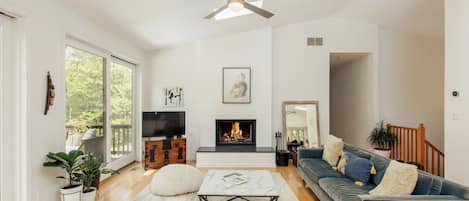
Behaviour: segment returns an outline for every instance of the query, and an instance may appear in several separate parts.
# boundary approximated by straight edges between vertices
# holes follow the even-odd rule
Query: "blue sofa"
[[[322,160],[323,148],[313,149],[300,149],[298,152],[298,163],[297,170],[308,188],[310,188],[321,201],[357,201],[400,200],[469,200],[469,189],[466,187],[427,173],[419,170],[418,181],[413,193],[408,196],[373,196],[369,195],[369,191],[373,189],[379,184],[383,177],[386,169],[389,164],[390,160],[386,158],[356,147],[345,144],[344,151],[350,152],[360,157],[370,159],[374,164],[377,174],[372,176],[368,185],[364,186],[359,186],[355,185],[354,181],[350,179],[338,172],[333,170],[327,162]]]

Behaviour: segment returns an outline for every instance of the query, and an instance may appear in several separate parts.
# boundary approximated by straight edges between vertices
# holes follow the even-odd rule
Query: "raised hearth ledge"
[[[245,152],[264,153],[273,153],[275,152],[273,148],[271,147],[258,147],[245,145],[237,146],[232,146],[224,145],[226,146],[210,147],[198,147],[200,148],[196,151],[199,152],[204,152],[208,153],[212,152],[225,152],[229,153],[236,152],[240,152],[244,153]]]
[[[272,147],[256,147],[254,152],[238,151],[221,151],[214,147],[200,147],[196,154],[196,167],[213,167],[215,168],[220,167],[227,168],[231,167],[236,168],[240,167],[245,168],[272,168],[276,167],[275,162],[275,153]]]

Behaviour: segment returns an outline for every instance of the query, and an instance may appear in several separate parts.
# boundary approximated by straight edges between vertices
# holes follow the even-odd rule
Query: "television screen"
[[[142,137],[159,137],[181,135],[185,135],[185,112],[144,112],[142,120]]]

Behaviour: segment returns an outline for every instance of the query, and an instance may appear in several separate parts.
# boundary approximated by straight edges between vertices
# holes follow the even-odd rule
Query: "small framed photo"
[[[183,88],[181,87],[167,87],[163,89],[163,95],[164,99],[163,102],[163,106],[168,107],[180,107],[184,106]]]
[[[222,91],[223,98],[222,102],[225,104],[251,104],[251,67],[224,67],[223,70],[223,93]]]

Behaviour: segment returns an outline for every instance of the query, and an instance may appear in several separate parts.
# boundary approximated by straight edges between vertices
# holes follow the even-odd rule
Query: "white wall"
[[[281,105],[283,101],[294,100],[319,100],[319,115],[321,143],[324,143],[329,133],[329,73],[330,69],[329,62],[329,52],[368,52],[372,53],[373,66],[377,66],[377,59],[378,45],[378,29],[377,25],[333,19],[324,19],[274,27],[273,48],[273,106],[272,110],[273,126],[273,131],[282,130],[282,114]],[[320,47],[317,46],[313,47],[306,45],[306,37],[324,37],[324,46]],[[371,107],[376,109],[378,103],[377,96],[374,96]],[[372,86],[373,90],[377,95],[377,86]],[[378,71],[370,72],[377,75]],[[376,112],[373,116],[379,116]]]
[[[331,67],[330,93],[330,103],[331,107],[330,122],[331,133],[339,137],[344,139],[344,142],[364,148],[372,148],[366,140],[378,120],[376,114],[376,108],[372,107],[374,103],[372,102],[377,93],[373,93],[373,88],[377,83],[373,82],[376,75],[374,73],[377,66],[373,66],[371,55],[365,55],[347,63],[337,66]]]
[[[379,96],[380,104],[379,108],[382,120],[395,124],[411,127],[416,127],[422,122],[426,128],[427,139],[438,147],[443,149],[443,114],[444,100],[443,96],[444,80],[444,55],[443,40],[439,38],[427,38],[423,36],[416,36],[389,30],[384,28],[380,28],[379,37],[379,78],[380,94]]]
[[[66,34],[74,35],[138,62],[143,59],[143,52],[126,42],[127,40],[114,33],[110,34],[110,28],[96,26],[89,21],[77,16],[63,6],[60,1],[52,0],[35,1],[31,0],[0,0],[0,7],[17,13],[22,16],[20,23],[23,35],[24,64],[27,72],[26,77],[27,97],[25,97],[27,110],[27,142],[25,142],[27,151],[27,191],[25,200],[32,201],[52,201],[59,200],[58,191],[60,183],[55,177],[63,173],[56,170],[42,167],[47,152],[56,152],[65,150],[64,122],[65,118],[65,82],[64,51]],[[55,103],[47,116],[43,115],[46,90],[45,84],[47,71],[51,72],[56,89]]]
[[[276,27],[272,29],[262,29],[210,39],[195,42],[148,53],[144,70],[143,97],[143,111],[168,110],[186,110],[187,114],[188,159],[194,159],[196,149],[200,146],[214,146],[214,118],[232,117],[257,118],[258,122],[258,135],[257,142],[259,146],[273,146],[273,131],[282,130],[282,123],[281,102],[289,100],[319,100],[321,142],[325,141],[329,131],[329,52],[370,52],[377,56],[378,46],[378,29],[377,25],[333,19],[323,19]],[[234,66],[253,66],[253,80],[252,103],[248,105],[231,105],[221,104],[221,70],[223,66]],[[162,96],[161,92],[163,87],[176,85],[183,86],[185,90],[185,108],[161,108],[161,102]],[[305,38],[313,36],[324,37],[325,46],[319,47],[307,47]],[[376,66],[377,58],[372,56],[373,65]],[[378,107],[376,98],[371,107]],[[377,87],[372,85],[373,91],[377,92]]]
[[[468,77],[469,73],[469,59],[468,55],[469,49],[469,40],[467,36],[469,35],[469,1],[465,0],[453,0],[449,1],[445,1],[445,51],[446,55],[445,60],[445,145],[445,177],[465,185],[469,185],[469,162],[466,155],[469,151],[469,147],[467,144],[469,137],[468,133],[469,127],[467,120],[469,116],[469,81]],[[451,91],[460,91],[461,95],[457,98],[451,96]]]
[[[248,118],[257,120],[257,146],[271,146],[273,136],[271,128],[272,76],[272,30],[268,28],[256,30],[217,38],[209,39],[161,50],[147,54],[147,69],[144,69],[143,92],[143,111],[186,110],[186,136],[188,140],[187,150],[189,160],[195,160],[195,152],[199,146],[215,147],[215,118]],[[222,67],[251,66],[252,97],[251,104],[222,104]],[[168,86],[184,86],[184,108],[162,108],[162,89]]]

